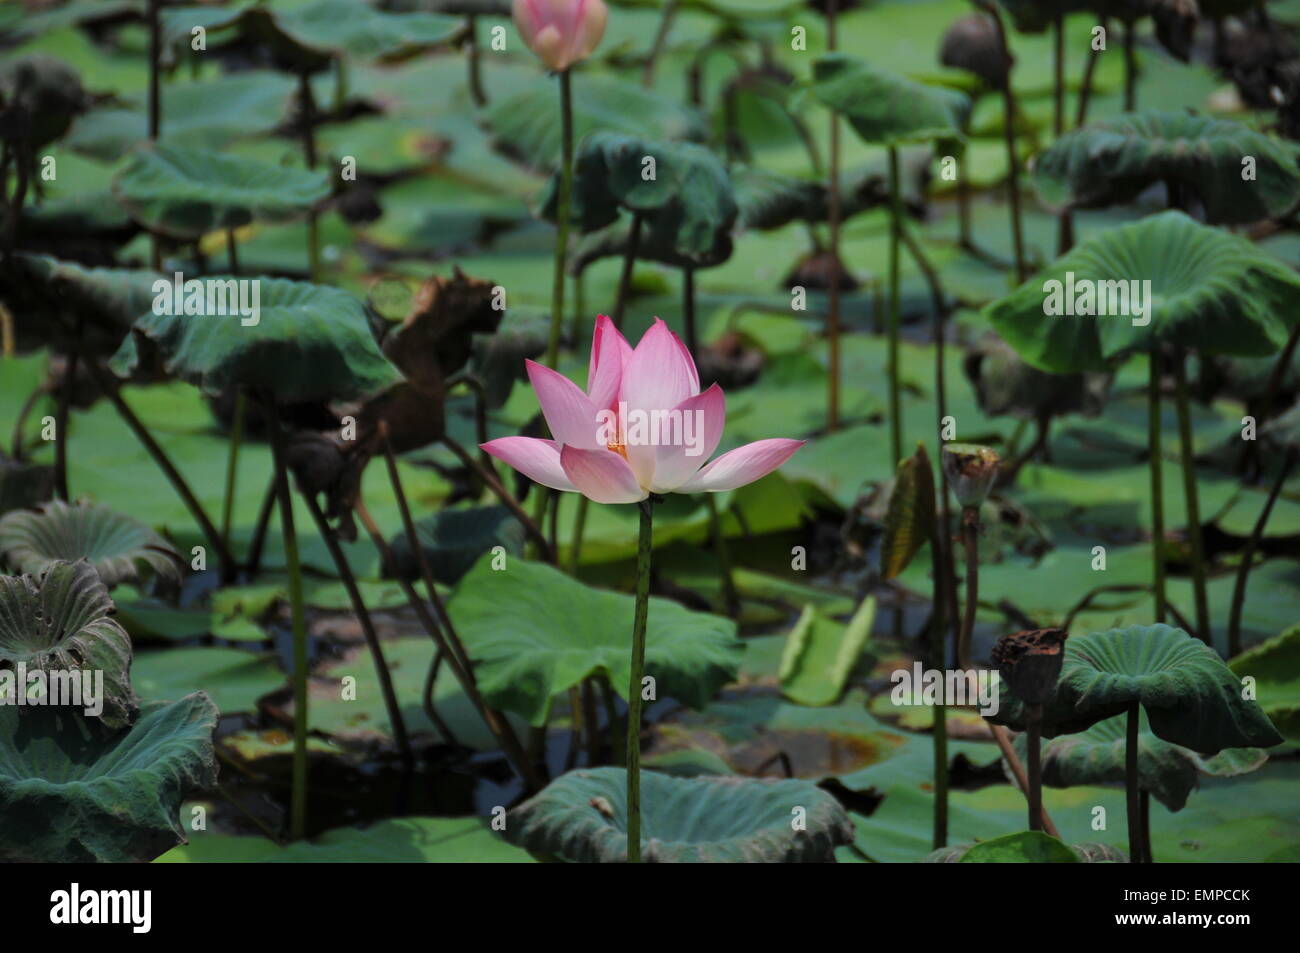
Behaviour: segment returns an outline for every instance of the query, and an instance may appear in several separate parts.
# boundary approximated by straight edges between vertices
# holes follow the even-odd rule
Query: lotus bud
[[[962,508],[980,507],[988,495],[998,471],[999,455],[991,448],[970,444],[952,443],[944,446],[942,453],[942,465],[945,476]]]
[[[513,20],[526,45],[552,70],[562,71],[591,54],[600,42],[605,31],[608,13],[604,0],[513,0]]]
[[[1049,701],[1055,693],[1063,662],[1063,645],[1069,633],[1059,627],[1020,632],[1004,636],[997,641],[992,651],[992,658],[1014,695],[1029,705],[1042,705]]]

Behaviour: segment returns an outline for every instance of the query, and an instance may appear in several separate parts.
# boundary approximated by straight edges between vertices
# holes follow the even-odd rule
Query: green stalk
[[[1139,703],[1133,702],[1128,709],[1126,739],[1126,762],[1125,777],[1130,863],[1143,863],[1142,846],[1143,842],[1138,783],[1138,753]]]
[[[961,521],[961,535],[963,540],[966,565],[966,586],[963,618],[960,630],[956,654],[957,664],[963,671],[972,668],[970,655],[978,598],[978,552],[979,506],[963,507]]]
[[[1165,622],[1167,610],[1165,571],[1163,552],[1164,535],[1161,430],[1160,357],[1158,349],[1153,349],[1149,357],[1148,408],[1149,428],[1149,463],[1151,482],[1153,566],[1154,572],[1155,620],[1158,624]]]
[[[1017,280],[1023,282],[1029,277],[1025,255],[1022,228],[1019,183],[1019,162],[1016,146],[1016,120],[1019,112],[1011,79],[1011,71],[1008,70],[1000,88],[1004,104],[1004,138],[1009,166],[1008,183],[1009,208],[1015,257]],[[992,18],[1003,50],[1011,49],[999,9],[993,0],[976,0],[976,5]]]
[[[1272,509],[1295,462],[1295,452],[1288,451],[1261,513],[1255,524],[1242,556],[1235,581],[1228,628],[1228,657],[1234,657],[1242,652],[1241,621],[1245,595],[1250,569]]]
[[[945,639],[947,624],[948,582],[949,578],[943,544],[947,531],[945,519],[943,526],[935,526],[931,541],[931,555],[933,579],[932,626],[930,649],[930,667],[937,669],[945,668]],[[946,721],[946,707],[941,701],[933,708],[933,757],[934,771],[933,850],[946,846],[948,837],[948,755]]]
[[[557,364],[565,297],[565,275],[573,170],[573,124],[570,71],[566,69],[559,73],[562,127],[561,138],[562,150],[559,187],[556,209],[556,222],[557,228],[552,295],[551,321],[547,352],[547,366],[555,368]]]
[[[468,82],[472,100],[476,107],[482,108],[487,105],[488,99],[482,81],[480,61],[481,59],[479,46],[478,19],[477,15],[470,13],[466,19],[467,37],[465,43],[467,52]]]
[[[891,145],[888,150],[891,224],[889,250],[889,265],[890,297],[888,335],[888,365],[892,463],[895,471],[902,459],[901,410],[901,400],[899,382],[900,247],[902,220],[902,208],[898,149]]]
[[[268,412],[272,447],[289,586],[293,641],[293,668],[292,681],[294,712],[290,822],[290,838],[297,841],[306,835],[307,779],[308,677],[307,642],[301,572],[288,477],[288,468],[278,412],[273,398],[267,397],[264,403]]]
[[[1042,705],[1028,705],[1027,747],[1028,817],[1030,831],[1042,831],[1041,735]]]
[[[305,71],[299,74],[299,102],[302,142],[306,167],[313,170],[317,164],[317,153],[314,133],[315,103],[309,74]],[[308,236],[309,277],[312,282],[318,282],[320,274],[318,215],[314,207],[309,210],[307,218]]]
[[[236,400],[230,438],[222,516],[221,536],[229,550],[231,546],[231,534],[233,511],[233,504],[236,485],[238,459],[245,422],[246,406],[246,395],[242,389],[236,391]]]
[[[1197,635],[1208,645],[1213,645],[1206,584],[1204,548],[1200,518],[1198,492],[1195,474],[1195,458],[1186,381],[1185,354],[1180,351],[1174,358],[1177,409],[1188,532],[1192,550],[1192,574],[1196,613]]]
[[[830,433],[836,431],[839,425],[840,397],[840,333],[841,315],[840,232],[841,219],[840,184],[840,126],[838,113],[831,113],[830,120],[828,202],[828,227],[832,268],[828,296],[827,334],[829,350],[827,428]],[[828,51],[834,52],[837,48],[837,28],[838,0],[829,0],[826,10]]]
[[[713,538],[713,542],[722,584],[723,602],[726,612],[733,618],[739,618],[740,605],[734,582],[729,548],[723,532],[714,493],[705,493],[709,513],[710,531]]]
[[[641,859],[640,771],[641,685],[644,670],[645,640],[648,610],[649,584],[652,542],[652,500],[648,499],[640,502],[640,525],[637,566],[637,586],[628,703],[627,748],[626,752],[628,863],[639,863]]]

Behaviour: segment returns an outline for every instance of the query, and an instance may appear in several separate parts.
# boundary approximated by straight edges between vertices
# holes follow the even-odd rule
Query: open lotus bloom
[[[517,28],[528,47],[551,69],[561,71],[591,54],[602,39],[606,25],[608,13],[604,0],[513,0],[513,18]]]
[[[722,438],[725,418],[725,396],[716,383],[702,393],[694,361],[682,341],[658,318],[634,350],[606,315],[598,317],[592,344],[586,393],[562,374],[529,360],[526,368],[554,440],[507,436],[481,445],[483,449],[540,484],[559,490],[579,492],[599,503],[634,503],[656,494],[731,490],[755,481],[781,466],[805,441],[792,439],[765,439],[736,448],[707,463]]]

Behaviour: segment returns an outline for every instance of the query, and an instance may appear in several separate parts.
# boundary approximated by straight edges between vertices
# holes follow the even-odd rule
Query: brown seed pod
[[[992,659],[1017,698],[1031,705],[1043,705],[1053,696],[1063,663],[1063,647],[1068,634],[1064,629],[1046,628],[1025,631],[1003,636],[996,642],[992,651]]]

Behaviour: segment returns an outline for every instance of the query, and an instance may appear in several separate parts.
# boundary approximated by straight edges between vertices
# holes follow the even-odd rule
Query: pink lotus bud
[[[528,47],[551,69],[561,71],[591,54],[602,39],[606,25],[608,10],[603,0],[513,0],[513,18],[517,28]]]

